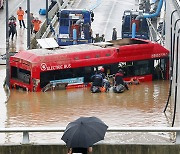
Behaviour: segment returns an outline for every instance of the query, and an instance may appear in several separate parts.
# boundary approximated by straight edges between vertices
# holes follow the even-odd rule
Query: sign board
[[[49,82],[53,84],[62,83],[75,84],[80,84],[84,83],[84,77],[79,77],[75,78],[71,78],[59,80],[55,80]]]
[[[46,49],[50,48],[54,48],[59,47],[59,46],[54,38],[45,38],[43,39],[37,39],[38,44],[43,48],[48,48]]]

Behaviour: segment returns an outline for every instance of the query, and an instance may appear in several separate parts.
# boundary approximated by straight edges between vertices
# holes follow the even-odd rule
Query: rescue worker
[[[98,33],[97,33],[95,38],[94,39],[94,43],[100,42],[101,40],[101,39]]]
[[[86,39],[90,39],[91,34],[90,33],[90,25],[91,24],[87,23],[83,25],[84,37]]]
[[[80,17],[76,22],[77,26],[78,25],[84,24],[84,16],[83,15],[81,16]]]
[[[117,40],[117,32],[115,27],[113,27],[112,40]]]
[[[101,74],[103,79],[103,87],[104,87],[106,92],[109,91],[110,86],[110,82],[106,79],[105,70],[103,66],[99,71],[99,74]]]
[[[14,21],[16,25],[16,17],[13,15],[11,15],[9,19],[9,21]],[[17,38],[17,30],[15,26],[15,32]]]
[[[13,40],[14,35],[16,32],[16,24],[14,20],[10,20],[9,24],[8,22],[9,30],[9,38],[11,35],[11,40]]]
[[[37,17],[33,20],[32,21],[32,22],[34,26],[34,31],[35,35],[39,30],[40,28],[40,24],[42,23]]]
[[[103,67],[99,70],[99,74],[101,74],[104,80],[105,76],[104,70],[105,72],[104,67]]]
[[[32,21],[34,20],[34,18],[33,13],[30,13],[30,24],[31,22],[30,27],[31,33],[32,35],[33,31],[34,25]]]
[[[124,82],[123,77],[123,71],[120,69],[115,75],[114,81],[114,85],[117,86],[121,84],[124,85],[127,90],[129,90],[127,83]]]
[[[23,27],[26,28],[24,21],[23,17],[24,19],[24,9],[23,11],[22,7],[19,7],[18,11],[17,9],[17,14],[20,26],[21,29],[23,23]]]
[[[16,22],[16,17],[13,15],[12,14],[9,18],[9,20],[12,20]]]
[[[105,42],[105,35],[103,33],[100,38],[101,40],[101,42]]]
[[[129,84],[133,84],[136,85],[140,84],[140,82],[138,78],[137,77],[133,77],[133,79],[132,77]]]
[[[92,86],[96,86],[101,87],[103,86],[103,78],[101,73],[97,72],[96,74],[91,77],[92,83],[93,81]]]

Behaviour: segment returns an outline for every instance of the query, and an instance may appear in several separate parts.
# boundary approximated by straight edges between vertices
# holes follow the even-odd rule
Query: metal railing
[[[54,6],[48,13],[49,22],[49,26],[47,26],[47,22],[45,19],[41,26],[40,30],[31,38],[31,48],[39,48],[37,47],[37,43],[36,39],[45,38],[49,35],[51,31],[50,28],[50,24],[53,28],[56,23],[58,18],[56,17],[56,13],[61,9],[65,9],[69,4],[71,0],[64,0],[62,6],[59,7],[59,5],[57,2]],[[62,0],[60,0],[59,2],[61,5]]]
[[[49,22],[52,22],[50,23],[53,28],[55,24],[56,23],[58,18],[57,19],[56,14],[59,10],[64,9],[66,8],[70,0],[65,0],[63,4],[61,4],[63,5],[59,7],[58,4],[55,5],[51,11],[52,13],[51,14],[51,18],[49,19],[53,19]],[[49,25],[44,33],[41,38],[46,38],[50,32],[50,25]]]
[[[23,137],[22,144],[30,144],[29,133],[36,132],[64,132],[65,128],[66,127],[32,127],[34,128],[28,127],[16,127],[14,128],[0,128],[0,133],[23,133]],[[107,132],[113,132],[117,133],[124,132],[172,132],[176,133],[176,140],[175,144],[180,144],[180,127],[120,127],[116,128],[108,128]]]

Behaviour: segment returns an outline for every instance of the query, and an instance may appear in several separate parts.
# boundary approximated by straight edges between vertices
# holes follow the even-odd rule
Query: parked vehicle
[[[134,21],[136,24],[136,36],[135,36],[136,38],[145,39],[149,39],[149,27],[147,23],[147,20],[144,18],[138,19],[140,20],[135,20],[136,18],[139,14],[139,12],[137,11],[125,10],[122,18],[122,38],[132,38],[132,25]]]
[[[47,49],[36,49],[24,51],[21,51],[15,55],[10,58],[10,88],[22,88],[29,91],[43,91],[43,88],[47,86],[48,84],[53,83],[52,85],[59,84],[62,82],[67,83],[66,88],[71,88],[86,87],[91,85],[91,76],[94,75],[97,68],[103,67],[105,74],[113,75],[119,70],[119,66],[125,72],[123,78],[126,81],[131,81],[132,78],[137,78],[140,82],[147,81],[151,81],[156,79],[158,72],[163,75],[163,79],[169,79],[169,51],[159,44],[151,41],[138,39],[122,39],[114,41],[111,41],[106,44],[104,43],[103,48],[100,44],[100,46],[92,44],[84,44],[69,46],[65,46],[61,48],[51,50]],[[159,64],[157,68],[161,67],[161,72],[157,71],[160,69],[155,69],[157,64]]]
[[[59,31],[57,41],[58,39],[58,44],[61,46],[65,46],[69,45],[78,44],[92,43],[92,41],[91,22],[93,21],[94,13],[91,11],[82,9],[63,9],[59,11],[57,15],[58,16],[59,24]]]

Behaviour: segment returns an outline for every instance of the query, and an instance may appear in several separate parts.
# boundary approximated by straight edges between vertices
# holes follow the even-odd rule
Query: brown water
[[[142,83],[139,85],[130,85],[130,90],[123,92],[125,93],[117,94],[113,93],[111,89],[109,93],[91,93],[89,88],[79,89],[62,90],[49,92],[38,92],[38,93],[18,91],[16,90],[11,90],[11,94],[8,102],[6,103],[2,102],[7,98],[1,87],[1,106],[0,127],[46,127],[64,127],[70,122],[76,119],[81,116],[95,116],[101,119],[110,127],[133,126],[131,127],[140,126],[170,126],[167,118],[163,112],[167,98],[168,92],[168,81],[155,81],[151,82]],[[54,140],[59,142],[60,138],[55,135],[50,137],[45,135],[41,133],[37,138],[33,133],[34,140],[35,142],[45,140]],[[16,142],[17,140],[22,141],[22,134],[12,135],[4,136],[5,142]],[[2,84],[2,79],[6,71],[2,68],[0,69],[1,79],[1,86]]]

